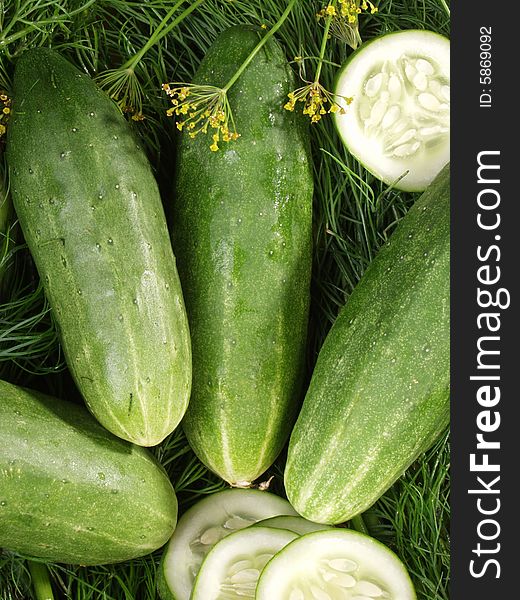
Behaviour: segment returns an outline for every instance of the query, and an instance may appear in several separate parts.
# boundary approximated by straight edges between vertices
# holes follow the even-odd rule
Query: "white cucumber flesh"
[[[174,533],[165,549],[160,567],[158,587],[160,596],[165,600],[189,600],[197,574],[204,559],[216,543],[228,535],[264,519],[280,515],[293,515],[297,514],[288,501],[270,492],[251,489],[238,489],[234,488],[212,494],[198,502],[183,514],[179,520]]]
[[[191,600],[231,600],[245,598],[255,598],[255,591],[260,574],[269,560],[285,546],[298,537],[296,533],[287,530],[264,527],[249,527],[228,536],[216,544],[206,557],[199,571],[192,594]]]
[[[288,530],[298,534],[299,535],[304,535],[313,532],[328,529],[332,529],[332,526],[328,525],[315,523],[300,516],[288,516],[282,515],[269,518],[258,522],[254,526],[260,526]]]
[[[335,113],[335,122],[339,133],[348,150],[372,173],[383,181],[405,191],[424,191],[450,158],[450,40],[434,32],[423,30],[407,30],[380,36],[362,45],[345,63],[340,70],[335,88],[336,100],[346,110]],[[353,100],[348,106],[345,97]]]
[[[298,538],[286,546],[272,558],[261,573],[256,590],[256,600],[416,600],[415,591],[405,567],[396,555],[384,545],[369,536],[350,530],[337,528],[332,530],[310,533]]]

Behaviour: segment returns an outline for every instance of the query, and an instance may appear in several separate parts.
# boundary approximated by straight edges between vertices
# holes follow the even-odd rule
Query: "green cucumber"
[[[264,519],[281,515],[295,516],[296,513],[288,501],[274,494],[254,489],[238,489],[234,488],[215,493],[199,501],[183,514],[172,537],[164,551],[159,569],[158,590],[162,600],[189,600],[194,582],[203,560],[216,543],[228,535]]]
[[[416,600],[416,595],[410,577],[401,561],[391,550],[373,538],[355,531],[344,529],[334,529],[307,534],[298,538],[281,549],[271,560],[260,574],[255,595],[256,600],[337,600],[341,599],[362,600],[382,599],[387,600]]]
[[[450,40],[434,32],[422,30],[406,30],[380,36],[362,45],[343,65],[338,75],[335,91],[337,100],[343,106],[347,97],[353,100],[344,110],[335,114],[335,122],[340,136],[351,153],[375,176],[400,189],[410,191],[423,191],[449,160],[450,144]]]
[[[299,516],[292,516],[280,515],[259,521],[255,526],[284,529],[302,535],[312,532],[331,528],[331,526],[312,522]]]
[[[246,487],[271,465],[288,438],[298,403],[302,379],[310,293],[312,194],[313,185],[308,153],[308,131],[301,117],[282,109],[287,93],[295,87],[294,77],[279,45],[270,39],[229,91],[229,101],[240,138],[211,153],[211,136],[182,134],[178,153],[173,218],[173,240],[188,311],[193,347],[193,390],[183,426],[191,446],[205,464],[231,485]],[[257,30],[236,26],[222,33],[205,56],[194,80],[198,84],[225,85],[260,39]]]
[[[289,500],[300,514],[312,521],[327,523],[340,523],[365,510],[373,504],[423,451],[435,441],[449,421],[449,343],[450,205],[448,164],[409,211],[389,240],[370,265],[336,320],[321,349],[301,411],[291,436],[285,473],[285,487]]]
[[[188,402],[191,380],[190,340],[181,289],[158,188],[149,164],[124,118],[112,102],[91,80],[54,51],[37,49],[25,52],[17,63],[14,81],[15,96],[8,138],[8,156],[14,205],[26,240],[39,272],[59,330],[67,363],[89,409],[104,426],[118,436],[144,446],[158,445],[176,426],[184,414]]]
[[[172,486],[165,472],[147,450],[115,437],[100,425],[84,407],[28,390],[0,380],[0,547],[51,561],[88,565],[119,562],[148,554],[163,545],[173,533],[177,516],[177,500]]]
[[[204,560],[197,576],[190,600],[228,600],[255,597],[255,589],[260,573],[271,558],[289,543],[299,536],[295,533],[287,530],[264,527],[249,527],[228,536],[216,544]]]

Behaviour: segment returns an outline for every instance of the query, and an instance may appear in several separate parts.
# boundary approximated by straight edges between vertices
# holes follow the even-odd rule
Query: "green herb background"
[[[213,39],[225,28],[238,22],[273,27],[287,6],[287,0],[201,0],[174,2],[170,0],[0,0],[0,89],[9,93],[15,59],[29,46],[51,46],[103,83],[121,82],[130,103],[141,104],[145,121],[129,121],[142,139],[161,186],[164,201],[168,203],[177,130],[166,114],[168,103],[160,84],[171,81],[189,81]],[[309,377],[319,349],[336,315],[368,265],[417,196],[389,189],[364,170],[343,148],[329,115],[310,127],[315,176],[313,296],[307,372]],[[449,432],[419,461],[362,517],[370,533],[392,547],[411,572],[419,600],[447,600],[449,596]],[[76,401],[80,400],[64,364],[52,318],[33,265],[16,225],[0,241],[0,349],[0,378]],[[161,551],[131,562],[90,568],[51,564],[46,568],[6,550],[0,550],[0,600],[43,599],[48,571],[54,597],[81,600],[127,600],[156,598],[155,575]],[[363,41],[382,33],[405,29],[430,29],[449,36],[449,6],[445,0],[381,0],[376,14],[363,12],[358,18]],[[225,486],[195,458],[180,429],[153,450],[169,473],[177,493],[181,512],[202,496]],[[299,0],[276,36],[285,49],[289,60],[301,55],[305,60],[294,64],[312,79],[323,35],[323,25],[315,16],[328,2]],[[336,69],[352,51],[343,41],[329,39],[320,83],[332,90]],[[274,475],[270,490],[283,494],[283,454],[265,476]],[[8,179],[2,156],[4,139],[0,137],[0,175],[8,189]],[[132,71],[112,71],[127,63],[133,56]],[[149,48],[143,56],[137,54],[148,43]],[[41,595],[35,596],[33,581]]]

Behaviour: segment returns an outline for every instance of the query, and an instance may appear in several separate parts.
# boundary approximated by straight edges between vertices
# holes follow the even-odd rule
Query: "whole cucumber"
[[[450,177],[448,164],[412,207],[368,268],[337,318],[322,347],[301,412],[291,435],[285,474],[285,487],[289,499],[297,511],[310,520],[322,523],[340,523],[367,509],[381,496],[421,453],[434,443],[449,422],[450,345]]]
[[[149,164],[124,118],[111,100],[97,88],[92,80],[51,49],[27,50],[19,60],[15,69],[13,117],[10,123],[7,147],[14,205],[26,240],[39,272],[59,330],[67,363],[90,410],[105,427],[118,436],[144,446],[157,445],[177,426],[187,407],[191,382],[191,354],[188,326],[181,289],[158,188]]]
[[[165,472],[147,450],[117,438],[103,428],[84,407],[0,381],[0,547],[51,561],[88,565],[118,562],[145,555],[162,546],[174,532],[177,518],[177,500],[172,486]]]
[[[178,152],[173,217],[173,238],[189,317],[193,349],[193,392],[183,426],[189,441],[202,462],[234,486],[247,486],[270,466],[283,447],[295,417],[301,389],[310,294],[312,197],[313,183],[308,151],[308,131],[299,116],[283,109],[287,93],[295,87],[295,78],[278,43],[270,39],[229,91],[228,97],[240,138],[222,146],[218,152],[210,152],[211,136],[200,134],[193,139],[183,132]],[[204,85],[225,86],[261,38],[253,28],[237,26],[225,31],[217,38],[200,65],[193,83]]]

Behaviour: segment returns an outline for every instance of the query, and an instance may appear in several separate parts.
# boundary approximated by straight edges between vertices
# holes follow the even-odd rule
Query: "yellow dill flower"
[[[168,96],[173,106],[166,111],[168,117],[176,117],[176,126],[179,131],[187,129],[190,137],[194,138],[201,133],[206,134],[212,129],[212,143],[209,148],[215,152],[219,150],[219,142],[229,142],[238,139],[239,135],[236,130],[231,109],[227,96],[227,92],[223,89],[212,86],[178,83],[166,83],[161,86],[163,90]]]
[[[11,100],[8,95],[4,92],[0,90],[0,108],[1,106],[0,115],[0,138],[6,133],[6,127],[7,121],[11,113]]]
[[[362,41],[359,33],[358,15],[364,11],[368,11],[373,15],[379,10],[370,0],[337,0],[339,5],[337,9],[333,6],[329,5],[318,13],[318,18],[333,17],[330,28],[331,34],[345,42],[355,50]]]
[[[213,134],[212,139],[213,139],[213,143],[214,144],[210,145],[210,149],[214,152],[218,151],[219,147],[218,145],[219,139],[219,134],[217,130],[217,133]]]
[[[378,10],[378,9],[373,3],[368,0],[364,1],[363,1],[361,6],[362,10],[366,10],[370,9],[371,14],[375,14]]]
[[[336,16],[337,13],[336,10],[335,6],[334,6],[330,4],[325,8],[325,14],[328,16]]]
[[[284,108],[290,111],[294,111],[298,103],[303,103],[303,114],[309,117],[312,123],[316,123],[321,120],[322,116],[331,113],[335,113],[346,114],[345,108],[337,103],[332,93],[326,90],[317,80],[288,94],[289,99]],[[341,97],[348,106],[352,102],[352,98]]]

